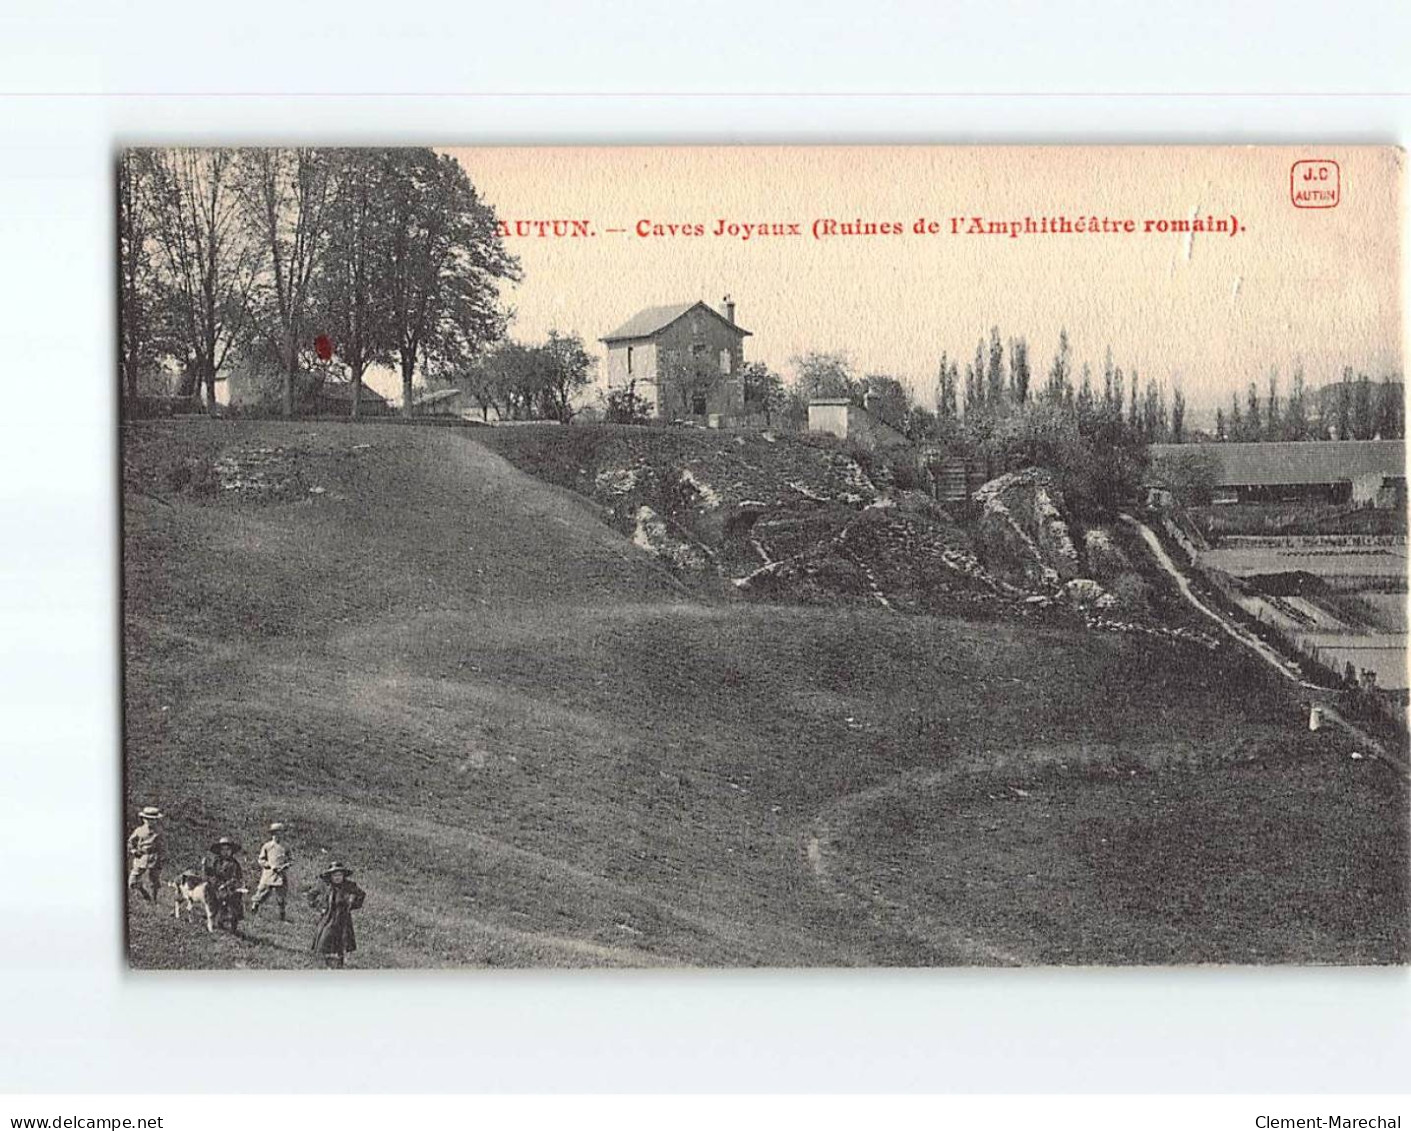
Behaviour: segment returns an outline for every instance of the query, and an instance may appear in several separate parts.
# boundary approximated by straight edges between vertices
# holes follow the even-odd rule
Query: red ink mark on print
[[[316,354],[321,361],[328,361],[332,358],[334,351],[333,343],[327,335],[319,335],[314,342]]]
[[[1294,163],[1291,168],[1290,183],[1291,200],[1295,207],[1319,209],[1334,208],[1340,203],[1340,167],[1335,160],[1303,160]]]

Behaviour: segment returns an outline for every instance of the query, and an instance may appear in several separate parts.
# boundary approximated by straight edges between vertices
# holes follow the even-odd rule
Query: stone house
[[[743,379],[743,339],[751,334],[735,323],[735,303],[726,295],[721,313],[702,301],[646,308],[599,340],[607,347],[606,382],[609,391],[631,386],[646,403],[651,417],[668,420],[689,420],[716,425],[742,417],[745,413]]]

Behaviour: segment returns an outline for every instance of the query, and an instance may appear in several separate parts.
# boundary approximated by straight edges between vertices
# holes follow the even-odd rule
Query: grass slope
[[[360,965],[913,964],[1034,961],[1395,961],[1406,957],[1406,799],[1379,763],[1349,761],[1334,734],[1308,735],[1285,692],[1237,654],[1049,625],[899,615],[882,608],[751,603],[683,590],[661,565],[606,525],[592,502],[519,472],[474,439],[455,432],[392,426],[199,421],[134,424],[124,432],[127,812],[152,801],[169,811],[173,866],[191,865],[214,835],[237,835],[251,856],[269,819],[291,823],[298,885],[331,855],[352,863],[370,898],[358,920]],[[218,938],[140,902],[128,918],[131,962],[142,967],[305,966],[312,913],[298,906],[289,925],[258,918],[246,940]]]

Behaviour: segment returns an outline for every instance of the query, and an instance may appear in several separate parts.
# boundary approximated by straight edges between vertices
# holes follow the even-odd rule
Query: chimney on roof
[[[735,324],[735,303],[730,295],[726,294],[723,299],[723,303],[726,320],[731,324]]]

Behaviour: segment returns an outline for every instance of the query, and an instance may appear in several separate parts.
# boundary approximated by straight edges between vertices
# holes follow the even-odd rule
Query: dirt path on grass
[[[1327,689],[1308,682],[1270,646],[1209,607],[1196,596],[1185,574],[1170,557],[1154,531],[1133,516],[1122,514],[1121,519],[1138,531],[1157,564],[1174,580],[1182,594],[1191,605],[1217,624],[1231,637],[1257,655],[1287,680],[1311,692],[1326,693]],[[1409,762],[1344,716],[1330,703],[1323,703],[1324,717],[1341,727],[1373,754],[1397,770],[1403,782],[1408,780]]]
[[[1157,564],[1174,580],[1183,596],[1189,603],[1239,643],[1253,652],[1287,679],[1311,690],[1318,690],[1315,685],[1307,683],[1275,650],[1252,634],[1231,622],[1200,600],[1194,592],[1187,577],[1170,557],[1154,532],[1145,524],[1126,513],[1119,517],[1138,531]]]
[[[941,786],[981,767],[964,760],[939,771],[908,772],[834,802],[817,817],[803,843],[803,853],[816,883],[828,896],[860,905],[875,919],[888,921],[894,928],[909,937],[952,953],[958,965],[999,966],[1024,966],[1034,964],[1037,959],[983,940],[965,925],[897,902],[874,890],[865,890],[845,876],[839,876],[830,859],[838,851],[832,846],[839,828],[862,817],[863,811],[894,797]]]

